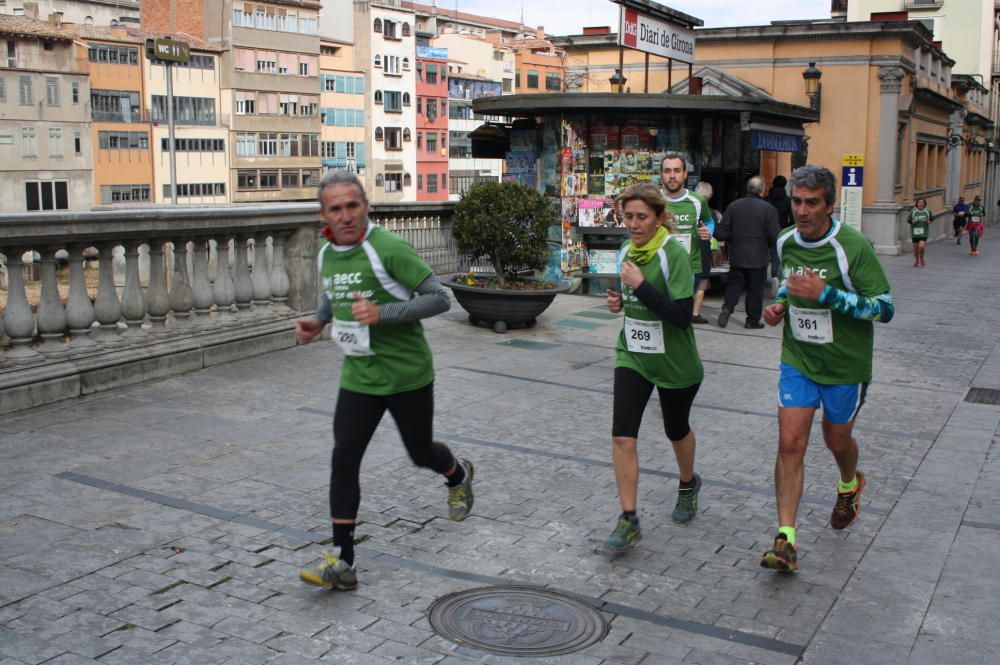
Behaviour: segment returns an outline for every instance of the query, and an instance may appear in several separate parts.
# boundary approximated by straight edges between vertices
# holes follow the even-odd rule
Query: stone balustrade
[[[294,345],[294,318],[314,308],[319,291],[315,260],[320,226],[316,204],[274,204],[270,205],[185,208],[164,207],[91,212],[0,215],[0,253],[7,263],[7,305],[0,318],[0,413],[173,374]],[[442,274],[458,272],[463,263],[454,251],[449,229],[452,204],[407,204],[372,206],[372,219],[408,239],[433,269]],[[40,291],[35,303],[28,300],[24,256],[38,263]],[[87,292],[85,261],[97,262],[97,293]],[[67,262],[68,291],[61,297],[57,271],[61,262]]]

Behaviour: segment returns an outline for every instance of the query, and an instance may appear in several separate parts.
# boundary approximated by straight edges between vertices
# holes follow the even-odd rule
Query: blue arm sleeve
[[[783,304],[787,304],[788,296],[786,281],[782,280],[773,302]]]
[[[840,313],[859,319],[887,323],[894,317],[894,308],[891,293],[887,292],[876,296],[866,296],[836,288],[828,284],[825,288],[819,299],[821,303]]]

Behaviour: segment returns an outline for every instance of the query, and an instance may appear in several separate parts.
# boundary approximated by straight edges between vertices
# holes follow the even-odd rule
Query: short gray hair
[[[764,180],[758,174],[750,178],[747,182],[747,193],[758,196],[763,193],[765,186]]]
[[[813,165],[805,165],[794,170],[791,174],[790,183],[793,193],[796,188],[801,188],[813,190],[818,189],[824,189],[824,199],[828,205],[832,205],[836,199],[836,178],[830,170],[824,167]]]
[[[663,164],[667,159],[680,159],[685,166],[685,171],[689,173],[693,171],[693,165],[686,153],[679,151],[672,150],[663,153],[660,164],[660,170],[662,170]]]
[[[341,170],[337,171],[330,171],[323,176],[318,185],[317,197],[321,200],[322,194],[325,188],[329,186],[340,185],[352,185],[356,186],[364,203],[368,203],[366,191],[360,179],[356,174],[348,171]]]
[[[713,187],[708,181],[702,181],[698,183],[695,189],[695,193],[699,194],[704,197],[707,202],[712,198],[714,191]]]

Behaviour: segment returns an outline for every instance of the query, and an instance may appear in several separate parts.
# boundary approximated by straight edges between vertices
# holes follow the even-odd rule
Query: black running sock
[[[445,476],[448,487],[455,487],[462,483],[465,479],[465,469],[456,459],[455,470],[451,475]]]
[[[349,565],[353,565],[354,561],[354,536],[355,524],[343,524],[333,523],[333,540],[334,546],[340,548],[340,558]]]
[[[639,520],[637,516],[637,511],[624,511],[621,516],[622,518],[627,519],[633,524],[638,524]]]
[[[691,480],[687,482],[679,481],[679,488],[682,490],[688,490],[693,488],[695,484],[695,476],[692,476]]]

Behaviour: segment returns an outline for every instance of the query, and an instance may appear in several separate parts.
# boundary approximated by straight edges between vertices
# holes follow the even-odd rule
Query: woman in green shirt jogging
[[[703,378],[703,369],[691,325],[693,306],[693,277],[689,253],[684,244],[670,235],[672,217],[667,208],[667,200],[655,186],[647,183],[630,186],[617,200],[632,239],[623,244],[618,257],[622,291],[607,290],[607,305],[612,313],[624,312],[623,327],[616,344],[612,437],[612,455],[622,512],[612,534],[604,541],[605,548],[615,553],[625,551],[641,539],[636,503],[639,468],[637,449],[637,437],[644,410],[654,387],[657,389],[667,437],[672,442],[680,473],[680,484],[673,518],[676,523],[687,523],[695,517],[701,480],[694,472],[695,435],[689,424],[690,410]]]
[[[911,237],[914,259],[913,267],[925,266],[924,254],[927,240],[929,233],[929,224],[931,220],[931,214],[926,208],[926,199],[919,198],[907,221],[911,228]]]

